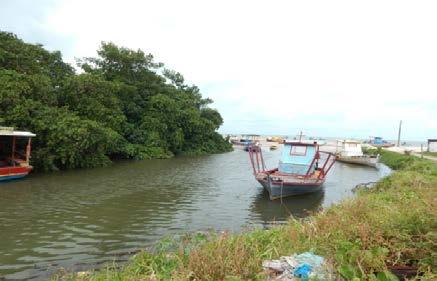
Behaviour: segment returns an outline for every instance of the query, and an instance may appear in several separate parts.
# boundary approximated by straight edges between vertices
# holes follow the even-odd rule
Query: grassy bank
[[[372,189],[358,191],[357,197],[344,201],[305,220],[290,220],[287,224],[267,230],[257,230],[239,234],[227,234],[195,235],[180,241],[176,244],[166,241],[161,242],[153,254],[145,252],[138,254],[124,267],[117,269],[109,267],[98,272],[54,277],[56,279],[89,280],[265,280],[261,266],[263,260],[277,258],[283,255],[311,251],[328,259],[346,280],[397,280],[388,271],[393,266],[408,266],[416,269],[423,280],[437,280],[436,270],[432,269],[436,234],[436,216],[437,164],[426,160],[384,151],[381,160],[391,167],[398,170],[390,176],[382,180]]]
[[[437,157],[437,152],[424,152],[423,154],[427,156]]]

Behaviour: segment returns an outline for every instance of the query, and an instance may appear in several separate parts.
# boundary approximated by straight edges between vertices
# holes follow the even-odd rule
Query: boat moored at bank
[[[284,197],[314,192],[321,190],[324,182],[329,171],[332,167],[335,161],[335,157],[333,153],[320,151],[317,142],[300,141],[285,141],[278,167],[270,170],[266,169],[265,163],[259,146],[251,146],[249,150],[250,159],[254,175],[256,179],[269,193],[270,199],[272,200]]]
[[[14,128],[6,127],[0,127],[0,181],[4,181],[22,178],[26,176],[31,172],[33,168],[30,164],[31,150],[31,138],[36,136],[35,134],[25,131],[15,131]]]
[[[337,140],[337,146],[336,155],[337,161],[353,164],[368,166],[376,168],[379,161],[379,155],[375,156],[371,155],[364,155],[360,141],[352,140]]]

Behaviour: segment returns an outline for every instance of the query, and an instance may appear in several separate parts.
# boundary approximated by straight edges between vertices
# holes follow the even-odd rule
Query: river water
[[[351,190],[356,184],[377,180],[388,173],[386,166],[379,170],[371,168],[336,163],[330,173],[323,192],[284,199],[283,202],[269,200],[268,195],[253,178],[247,152],[238,149],[229,153],[198,157],[179,157],[167,160],[123,161],[108,167],[93,169],[68,171],[45,174],[34,174],[25,179],[0,184],[0,279],[12,280],[19,279],[43,280],[62,267],[71,270],[85,270],[96,267],[106,262],[123,261],[129,258],[131,252],[149,246],[164,236],[208,229],[238,231],[250,227],[264,227],[287,220],[290,214],[300,218],[353,194]],[[274,167],[280,154],[280,150],[263,152],[269,167]]]

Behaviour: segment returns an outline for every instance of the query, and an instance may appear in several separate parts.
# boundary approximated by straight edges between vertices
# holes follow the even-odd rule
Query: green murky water
[[[62,267],[72,270],[84,270],[97,267],[103,263],[128,259],[132,252],[150,245],[165,235],[210,229],[238,231],[248,227],[263,227],[275,222],[284,222],[291,214],[301,217],[352,194],[351,190],[356,184],[377,180],[387,171],[336,163],[328,178],[323,192],[285,199],[282,205],[280,201],[270,201],[267,195],[251,174],[247,152],[236,150],[230,153],[200,157],[183,157],[166,160],[132,161],[120,162],[109,167],[44,174],[34,174],[23,180],[4,183],[0,183],[0,280],[26,279],[37,280],[46,279],[54,272]],[[271,168],[277,161],[280,151],[266,151],[265,156]]]

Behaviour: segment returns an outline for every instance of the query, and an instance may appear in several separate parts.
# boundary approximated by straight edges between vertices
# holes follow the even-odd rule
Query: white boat
[[[364,155],[362,151],[361,141],[351,140],[338,140],[337,143],[336,157],[337,161],[348,163],[373,167],[377,168],[377,165],[379,161],[379,155],[376,156]]]

